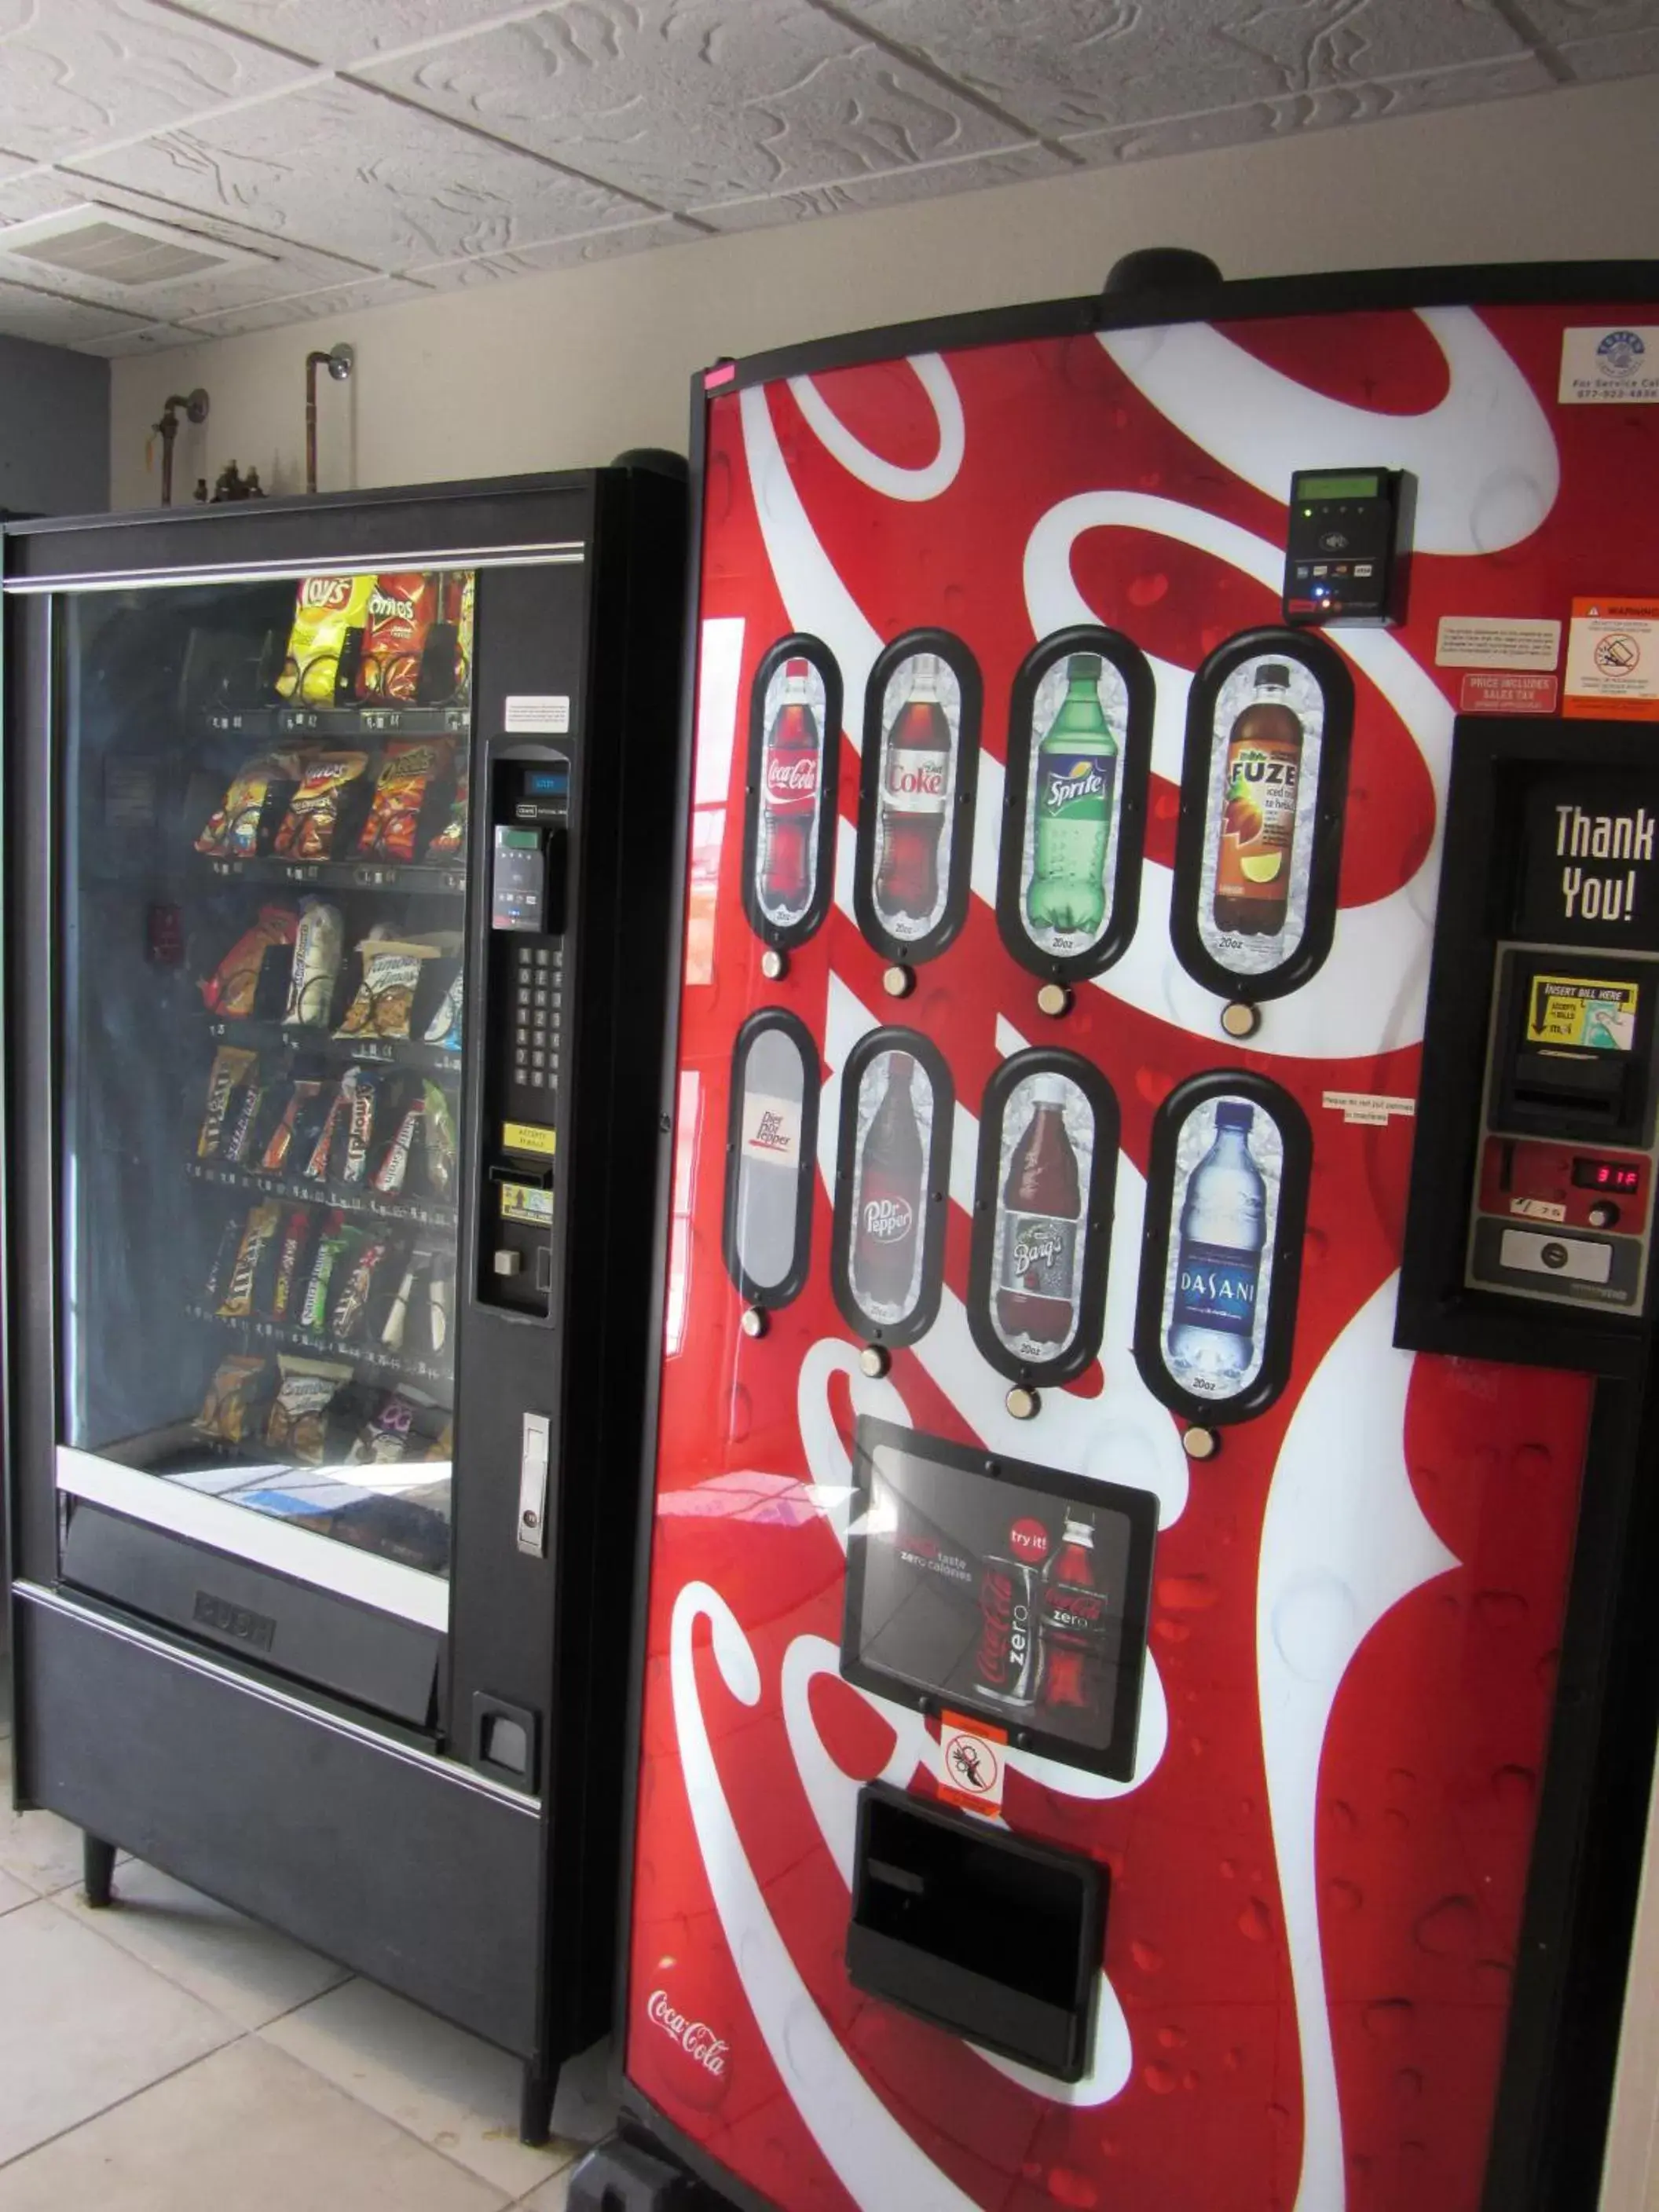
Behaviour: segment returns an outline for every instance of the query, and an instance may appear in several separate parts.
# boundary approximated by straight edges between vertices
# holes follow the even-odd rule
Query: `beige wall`
[[[167,392],[205,383],[213,400],[208,425],[180,434],[176,474],[185,489],[233,457],[276,491],[302,488],[303,354],[345,337],[358,347],[358,373],[346,387],[323,386],[320,476],[324,489],[588,465],[639,443],[684,448],[690,374],[719,356],[925,315],[1096,290],[1114,258],[1135,246],[1173,242],[1208,251],[1231,276],[1426,262],[1659,255],[1659,77],[1156,161],[705,241],[114,364],[112,500],[118,507],[153,501],[160,479],[144,466],[145,432]]]

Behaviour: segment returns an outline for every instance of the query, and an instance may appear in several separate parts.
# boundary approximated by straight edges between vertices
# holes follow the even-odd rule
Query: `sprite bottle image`
[[[1101,656],[1087,653],[1069,656],[1066,696],[1036,752],[1034,866],[1024,902],[1031,929],[1093,936],[1106,914],[1105,876],[1118,765],[1118,746],[1103,712],[1099,694]]]

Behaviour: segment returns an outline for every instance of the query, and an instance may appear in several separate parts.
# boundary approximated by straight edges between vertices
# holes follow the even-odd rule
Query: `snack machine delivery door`
[[[448,1626],[458,1182],[474,578],[459,568],[76,592],[62,599],[63,775],[62,1488],[77,1498],[441,1632]],[[70,1518],[65,1573],[96,1589],[101,1518]],[[271,1626],[252,1615],[243,1641],[258,1653]]]
[[[1625,603],[1616,650],[1595,595],[1659,591],[1659,312],[1586,289],[1600,273],[1526,272],[1489,305],[1413,307],[1413,277],[1222,289],[1212,319],[1092,330],[1088,301],[873,340],[710,371],[702,398],[702,568],[673,1166],[623,2032],[629,2109],[680,2160],[750,2204],[1147,2212],[1465,2212],[1541,2202],[1526,2164],[1562,2007],[1569,1876],[1611,1842],[1586,1816],[1608,1691],[1584,1656],[1601,1633],[1638,1455],[1613,1418],[1622,1353],[1562,1359],[1493,1306],[1477,1357],[1401,1349],[1395,1326],[1437,895],[1461,864],[1441,843],[1456,715],[1532,714],[1563,760],[1596,716],[1659,715],[1659,602]],[[1644,1053],[1633,963],[1602,951],[1533,959],[1562,984],[1540,1024],[1621,1020]],[[1577,2154],[1593,2175],[1609,2066],[1587,2035]],[[1633,740],[1621,836],[1650,839],[1656,804]],[[1458,1296],[1475,1184],[1443,1197]],[[1640,1826],[1652,1717],[1623,1740]],[[1651,1104],[1620,1187],[1641,1222]],[[1602,1957],[1615,2019],[1624,1936]]]

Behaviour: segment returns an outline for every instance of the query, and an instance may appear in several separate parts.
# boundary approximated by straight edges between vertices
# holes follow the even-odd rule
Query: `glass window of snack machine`
[[[73,594],[59,603],[64,717],[61,777],[63,1435],[70,1449],[441,1577],[449,1565],[457,1169],[473,584],[470,572],[318,576]]]

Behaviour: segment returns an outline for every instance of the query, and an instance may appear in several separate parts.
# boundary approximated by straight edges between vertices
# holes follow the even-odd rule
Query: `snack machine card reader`
[[[1400,619],[1399,556],[1407,479],[1401,471],[1369,467],[1296,471],[1291,481],[1282,605],[1286,621],[1293,624],[1382,623]]]

